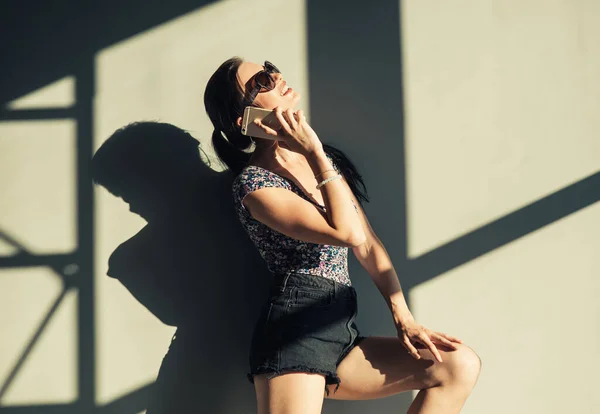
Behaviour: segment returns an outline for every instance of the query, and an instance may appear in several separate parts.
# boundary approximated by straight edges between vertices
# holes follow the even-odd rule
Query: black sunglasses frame
[[[246,100],[246,106],[250,106],[254,101],[259,93],[263,92],[267,92],[272,90],[276,87],[276,82],[271,75],[274,73],[282,73],[275,65],[268,61],[264,61],[264,69],[256,73],[250,80],[253,81],[254,85],[252,89],[248,94]]]

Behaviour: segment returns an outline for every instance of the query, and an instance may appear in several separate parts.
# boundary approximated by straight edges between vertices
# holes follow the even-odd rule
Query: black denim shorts
[[[276,276],[269,300],[263,308],[254,330],[250,353],[250,371],[248,377],[252,383],[254,375],[269,373],[268,379],[284,373],[295,372],[319,373],[325,376],[327,385],[332,384],[339,386],[340,380],[336,373],[337,366],[353,347],[362,339],[354,322],[357,314],[357,300],[354,288],[319,276],[290,273],[280,276]]]

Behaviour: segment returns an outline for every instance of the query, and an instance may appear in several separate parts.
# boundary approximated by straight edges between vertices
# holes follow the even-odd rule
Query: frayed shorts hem
[[[335,372],[330,371],[304,365],[298,365],[279,369],[269,366],[262,366],[247,374],[247,377],[250,382],[254,384],[254,376],[264,374],[268,374],[265,379],[269,380],[281,375],[291,373],[306,373],[319,374],[324,376],[326,381],[326,393],[329,394],[329,390],[327,386],[336,384],[336,387],[334,393],[337,391],[340,385],[341,381]]]

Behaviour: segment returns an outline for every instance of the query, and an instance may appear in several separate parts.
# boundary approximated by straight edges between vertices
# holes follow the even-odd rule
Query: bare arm
[[[420,355],[414,345],[418,342],[426,346],[435,356],[438,361],[443,362],[435,344],[442,344],[455,350],[455,343],[462,342],[454,337],[427,329],[416,323],[413,316],[408,307],[397,275],[390,258],[383,244],[374,232],[363,211],[359,207],[359,214],[365,230],[366,240],[362,245],[354,247],[353,252],[360,263],[369,274],[388,305],[399,337],[410,354],[419,359]],[[358,207],[358,202],[354,201]]]
[[[315,206],[294,193],[280,188],[263,188],[250,193],[244,200],[244,205],[254,218],[277,231],[295,239],[315,243],[351,247],[364,243],[365,235],[362,222],[353,205],[351,191],[342,179],[335,179],[320,187],[326,209],[326,215],[318,210]],[[293,150],[303,154],[307,160],[315,176],[325,179],[337,175],[330,161],[327,157],[317,136],[307,123],[301,111],[295,116],[290,111],[284,116],[281,111],[276,110],[276,114],[286,133],[286,143]]]
[[[368,273],[390,309],[393,318],[396,325],[404,324],[414,319],[407,305],[398,276],[385,247],[372,228],[363,210],[359,206],[359,214],[366,236],[365,242],[361,245],[353,248],[353,253],[361,265]]]

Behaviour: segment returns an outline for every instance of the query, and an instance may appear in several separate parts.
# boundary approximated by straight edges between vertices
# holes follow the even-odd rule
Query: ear
[[[240,127],[241,127],[242,123],[242,117],[238,117],[236,121],[237,126]]]

